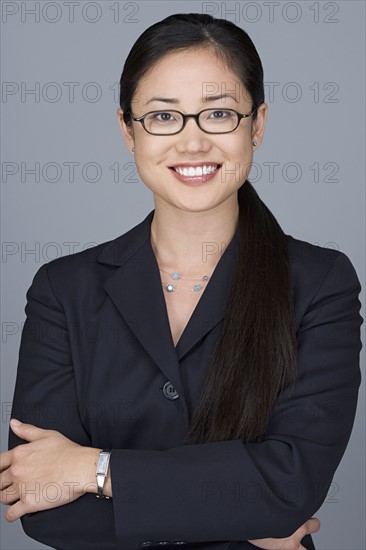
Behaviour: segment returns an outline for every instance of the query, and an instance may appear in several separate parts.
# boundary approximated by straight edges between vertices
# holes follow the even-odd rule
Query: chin
[[[188,201],[172,202],[170,200],[170,203],[173,207],[182,211],[195,213],[206,212],[214,209],[219,207],[223,202],[215,202],[204,200],[196,201],[198,200],[186,200]]]

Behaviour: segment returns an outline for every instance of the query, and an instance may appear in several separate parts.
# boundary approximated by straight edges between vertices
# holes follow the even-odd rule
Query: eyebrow
[[[234,99],[238,104],[239,102],[238,100],[234,95],[226,93],[222,94],[213,96],[214,95],[205,96],[202,101],[205,102],[215,101],[221,99],[226,98],[226,97]],[[154,101],[158,101],[168,103],[175,104],[179,104],[180,100],[176,98],[172,98],[156,97],[154,95],[154,97],[148,100],[145,105],[146,105]]]

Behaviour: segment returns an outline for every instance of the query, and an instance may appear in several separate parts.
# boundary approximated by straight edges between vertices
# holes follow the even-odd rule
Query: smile
[[[173,166],[169,167],[174,176],[184,183],[192,185],[198,185],[203,184],[215,177],[221,168],[222,164],[202,164],[198,166],[182,165]]]
[[[219,166],[218,164],[214,164],[214,165],[193,166],[181,167],[173,167],[173,169],[181,175],[183,176],[190,177],[206,175],[215,172]]]

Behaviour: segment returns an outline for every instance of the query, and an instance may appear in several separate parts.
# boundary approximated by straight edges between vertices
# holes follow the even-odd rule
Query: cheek
[[[245,145],[240,152],[241,163],[245,165],[245,167],[247,167],[252,163],[253,159],[253,148],[251,144],[251,143]]]
[[[244,163],[243,162],[242,170],[241,168],[242,181],[245,181],[248,177],[252,167],[252,159],[248,160]]]
[[[155,192],[165,180],[164,174],[164,170],[167,171],[167,177],[169,177],[168,170],[165,166],[166,163],[164,155],[160,149],[147,146],[144,145],[144,147],[140,147],[137,155],[135,155],[135,162],[138,173],[141,180],[151,191]]]
[[[150,169],[158,169],[162,167],[167,157],[166,152],[166,146],[158,142],[154,141],[152,142],[145,142],[139,146],[138,152],[138,156],[145,167],[149,166]]]
[[[246,179],[251,169],[252,164],[253,160],[253,149],[251,144],[251,140],[245,137],[241,140],[227,145],[227,150],[226,148],[228,158],[227,165],[230,170],[235,170],[237,174],[239,174],[240,179]]]
[[[235,159],[236,161],[245,157],[252,151],[250,134],[246,132],[242,132],[240,135],[236,136],[237,135],[226,134],[226,139],[220,142],[219,146],[229,159],[230,158]]]

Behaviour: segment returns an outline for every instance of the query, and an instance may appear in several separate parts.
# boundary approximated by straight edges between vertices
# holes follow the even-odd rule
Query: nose
[[[191,116],[187,118],[185,126],[181,132],[176,135],[177,143],[176,147],[179,152],[189,151],[189,152],[193,153],[196,151],[208,151],[211,146],[211,142],[209,134],[206,133],[201,130],[198,125],[197,120]]]
[[[190,123],[191,127],[195,127],[202,133],[204,133],[199,126],[198,122],[198,118],[197,115],[191,114],[190,115],[186,115],[186,121],[184,129],[182,130],[183,132]]]

